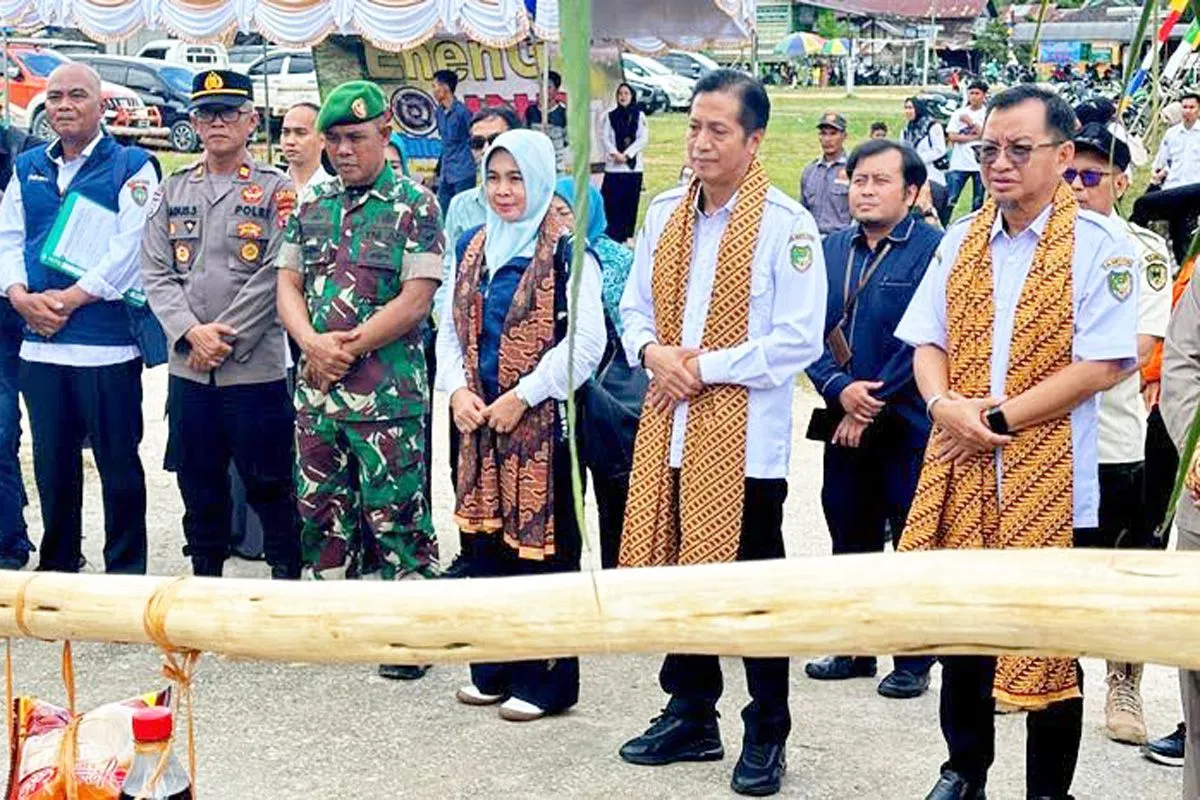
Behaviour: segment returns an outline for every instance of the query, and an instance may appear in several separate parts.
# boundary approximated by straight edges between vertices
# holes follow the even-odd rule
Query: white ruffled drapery
[[[462,36],[498,47],[508,47],[526,38],[531,30],[543,40],[559,40],[559,12],[557,0],[538,0],[532,25],[522,0],[191,0],[0,0],[0,24],[20,30],[46,25],[81,29],[94,40],[119,41],[142,29],[165,30],[182,39],[192,41],[221,40],[235,30],[260,33],[269,40],[282,45],[310,47],[332,34],[360,35],[381,49],[400,50],[418,45],[435,35]],[[669,47],[692,48],[747,40],[753,27],[756,0],[600,0],[594,5],[593,40],[624,41],[635,49],[653,53]]]

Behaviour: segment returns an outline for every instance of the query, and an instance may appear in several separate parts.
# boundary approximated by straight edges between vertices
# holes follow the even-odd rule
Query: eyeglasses
[[[1002,150],[1009,161],[1016,167],[1023,167],[1029,162],[1035,150],[1045,147],[1056,147],[1062,144],[1062,140],[1052,140],[1052,141],[1035,144],[1027,144],[1019,143],[1002,146],[986,142],[976,145],[977,155],[981,165],[990,165],[996,162]]]
[[[1106,176],[1113,174],[1111,171],[1106,171],[1089,169],[1085,170],[1077,170],[1073,168],[1068,168],[1063,175],[1064,181],[1069,185],[1073,185],[1076,179],[1079,178],[1085,188],[1093,188],[1099,185]]]
[[[470,147],[474,150],[481,150],[492,144],[500,134],[496,133],[486,137],[482,136],[474,136],[470,137]]]
[[[227,107],[219,109],[205,108],[196,109],[191,112],[195,120],[203,124],[209,124],[213,122],[218,118],[224,123],[228,124],[232,124],[238,121],[243,114],[249,113],[248,111],[238,108],[232,108]]]

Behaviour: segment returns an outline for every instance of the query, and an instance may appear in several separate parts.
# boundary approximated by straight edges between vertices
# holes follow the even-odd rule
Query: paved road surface
[[[615,752],[625,739],[640,732],[665,702],[656,682],[657,657],[601,657],[584,659],[581,703],[563,717],[522,725],[500,721],[493,710],[458,706],[452,695],[466,677],[465,666],[435,667],[424,680],[410,684],[383,681],[369,668],[246,663],[204,658],[197,681],[200,796],[244,800],[328,798],[350,799],[481,797],[691,798],[732,797],[727,784],[742,737],[738,710],[748,701],[740,664],[726,659],[727,693],[720,706],[727,754],[723,763],[637,768],[621,762]],[[922,799],[934,781],[945,754],[938,727],[936,691],[911,702],[879,698],[870,679],[826,686],[805,679],[799,658],[792,669],[793,730],[783,797],[818,799],[843,798]],[[1079,800],[1164,800],[1180,796],[1180,772],[1143,761],[1136,750],[1103,738],[1103,663],[1088,661],[1084,741],[1073,792]],[[160,470],[166,440],[164,368],[146,376],[146,435],[142,451],[148,474],[152,573],[183,574],[180,498],[171,475]],[[81,708],[159,687],[157,654],[143,647],[81,644],[75,648]],[[820,447],[802,440],[803,425],[797,423],[785,524],[789,556],[802,557],[829,552],[819,503]],[[1002,800],[1023,798],[1023,719],[998,719],[998,762],[992,773],[988,796]],[[17,690],[61,700],[56,646],[22,641],[15,646]],[[1172,730],[1180,716],[1176,672],[1160,666],[1147,669],[1144,690],[1152,736]],[[446,560],[458,546],[451,527],[445,443],[444,397],[437,398],[435,517]],[[93,569],[101,563],[102,519],[97,475],[88,464],[85,553]],[[240,576],[266,576],[263,564],[236,562],[226,572]],[[805,422],[816,397],[798,392],[796,418]],[[37,505],[27,511],[36,539],[41,535]],[[27,438],[24,442],[28,485],[32,487]]]

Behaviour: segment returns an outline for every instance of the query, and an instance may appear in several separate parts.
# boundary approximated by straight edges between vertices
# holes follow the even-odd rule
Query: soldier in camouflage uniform
[[[326,183],[289,220],[277,262],[280,318],[303,351],[296,391],[296,485],[305,568],[316,578],[372,576],[387,580],[436,574],[437,553],[424,477],[425,412],[430,400],[425,368],[422,327],[441,277],[443,239],[435,196],[415,182],[393,174],[383,157],[389,129],[386,99],[375,84],[357,81],[341,85],[329,95],[316,122],[339,177]]]

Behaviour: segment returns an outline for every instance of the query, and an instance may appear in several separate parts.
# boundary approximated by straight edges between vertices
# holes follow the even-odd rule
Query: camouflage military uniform
[[[303,360],[296,391],[296,481],[304,561],[317,577],[358,577],[375,573],[384,580],[435,573],[437,554],[424,478],[425,411],[430,401],[420,326],[401,338],[362,357],[342,380],[325,392],[305,380]],[[408,279],[440,280],[443,243],[436,198],[417,184],[384,168],[369,191],[347,190],[340,178],[327,182],[289,220],[279,258],[280,266],[301,272],[311,323],[318,333],[352,330],[397,296]]]

